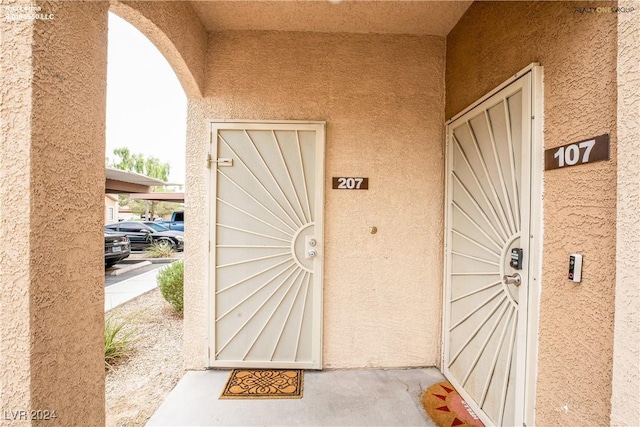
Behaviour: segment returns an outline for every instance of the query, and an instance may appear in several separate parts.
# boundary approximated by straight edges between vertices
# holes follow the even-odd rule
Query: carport
[[[124,171],[107,167],[105,170],[106,181],[105,182],[105,193],[110,194],[150,194],[151,187],[158,186],[164,186],[168,184],[160,179],[153,178],[140,174],[134,172]]]

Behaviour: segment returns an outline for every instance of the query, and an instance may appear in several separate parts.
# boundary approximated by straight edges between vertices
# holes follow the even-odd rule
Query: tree
[[[110,167],[126,171],[139,173],[150,177],[162,180],[167,182],[170,170],[170,165],[161,161],[157,158],[152,156],[146,157],[142,154],[132,154],[127,147],[113,149],[114,156],[117,156],[118,160],[111,161]],[[143,216],[155,217],[156,215],[163,216],[180,207],[178,203],[164,202],[153,202],[141,200],[133,200],[127,195],[120,194],[119,197],[119,206],[129,206],[132,212]],[[161,191],[169,191],[165,188],[161,187]]]
[[[160,179],[164,181],[168,180],[170,170],[170,166],[168,163],[160,162],[159,159],[152,156],[146,157],[142,154],[131,154],[130,150],[126,147],[113,149],[114,155],[118,157],[118,162],[114,161],[111,166],[117,169],[139,173],[154,178]]]

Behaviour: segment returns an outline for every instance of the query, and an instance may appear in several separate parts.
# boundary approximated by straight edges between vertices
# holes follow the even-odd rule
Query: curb
[[[184,260],[181,258],[139,258],[141,259],[124,260],[119,263],[120,264],[135,264],[141,262],[148,262],[154,264],[166,264],[177,261]]]
[[[120,268],[116,270],[109,273],[108,274],[108,275],[113,276],[117,276],[142,267],[147,266],[153,264],[149,261],[143,261],[126,267]]]

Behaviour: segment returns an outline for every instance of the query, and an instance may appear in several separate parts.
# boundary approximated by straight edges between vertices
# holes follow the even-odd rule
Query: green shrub
[[[172,247],[166,244],[162,244],[154,243],[145,249],[146,255],[151,258],[164,258],[171,257],[175,252]]]
[[[183,311],[184,264],[183,260],[169,264],[158,272],[157,279],[163,298],[170,303],[178,313],[182,315]]]
[[[131,323],[130,320],[118,318],[110,315],[105,318],[105,365],[106,369],[112,368],[113,364],[122,358],[130,355],[133,350],[133,337],[136,331],[131,328],[124,329],[127,325]]]

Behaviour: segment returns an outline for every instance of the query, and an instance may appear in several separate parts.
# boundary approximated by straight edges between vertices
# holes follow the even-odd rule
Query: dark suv
[[[105,242],[105,267],[110,267],[124,259],[130,255],[130,243],[128,238],[126,235],[117,233],[110,233],[104,232]]]
[[[182,251],[184,248],[184,233],[179,231],[168,230],[164,227],[160,226],[155,227],[151,224],[134,221],[125,221],[105,226],[105,232],[117,232],[125,235],[129,238],[131,246],[131,250],[143,250],[153,244],[157,244],[161,246],[168,246],[177,251]]]

